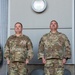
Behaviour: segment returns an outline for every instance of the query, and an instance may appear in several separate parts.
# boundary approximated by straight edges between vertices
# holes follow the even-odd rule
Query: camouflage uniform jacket
[[[70,43],[66,35],[58,32],[54,33],[50,33],[52,32],[45,34],[41,39],[39,43],[39,47],[38,58],[39,59],[43,57],[45,57],[47,59],[53,58],[57,58],[61,59],[66,58],[66,59],[71,57]]]
[[[33,52],[32,48],[33,48],[31,41],[32,40],[28,39],[30,38],[24,35],[18,36],[18,37],[15,35],[13,35],[9,37],[6,43],[5,47],[5,51],[4,56],[5,58],[9,58],[11,62],[16,61],[24,62],[27,58],[28,59],[30,60],[33,56]]]

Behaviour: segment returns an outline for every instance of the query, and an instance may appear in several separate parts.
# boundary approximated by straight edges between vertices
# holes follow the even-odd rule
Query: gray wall
[[[4,51],[4,47],[7,37],[7,33],[8,29],[7,31],[8,27],[8,0],[0,0],[0,45],[3,51]],[[3,61],[3,65],[1,66],[0,67],[0,75],[7,75],[6,66],[7,66],[5,61],[4,63]]]
[[[8,25],[8,1],[6,0],[0,0],[0,43],[3,49],[4,49],[4,46],[6,41],[7,35],[7,33],[8,29],[7,31]]]
[[[75,0],[74,1],[74,54],[75,52]],[[74,58],[74,63],[75,61],[75,56]]]
[[[48,5],[48,6],[45,12],[44,12],[40,14],[33,12],[31,8],[31,4],[33,0],[18,0],[20,1],[16,0],[10,0],[10,23],[11,29],[13,27],[15,22],[18,21],[22,22],[24,26],[24,28],[49,28],[49,24],[52,19],[56,19],[59,23],[59,27],[62,28],[72,28],[72,0],[46,0]]]
[[[31,8],[31,6],[32,0],[9,0],[9,18],[8,23],[9,23],[8,25],[9,29],[8,36],[12,35],[13,33],[14,35],[14,24],[18,21],[22,23],[24,27],[23,32],[24,34],[28,35],[31,39],[34,47],[33,49],[35,54],[33,60],[31,62],[32,64],[36,64],[40,63],[39,64],[42,62],[38,60],[36,54],[37,56],[38,49],[38,45],[39,41],[43,34],[48,33],[50,31],[49,28],[50,21],[54,19],[58,22],[59,26],[59,27],[58,31],[62,32],[67,35],[67,36],[69,39],[71,43],[72,53],[72,57],[69,61],[68,59],[68,64],[70,64],[74,63],[74,53],[73,42],[74,42],[72,38],[73,34],[74,36],[73,31],[73,25],[72,21],[73,23],[72,18],[73,18],[72,15],[72,1],[74,0],[46,0],[48,5],[46,11],[45,11],[42,13],[35,13]]]

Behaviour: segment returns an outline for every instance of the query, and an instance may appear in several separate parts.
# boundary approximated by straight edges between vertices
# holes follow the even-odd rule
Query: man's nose
[[[54,24],[51,26],[56,26]]]
[[[19,29],[19,27],[15,28],[18,29]]]

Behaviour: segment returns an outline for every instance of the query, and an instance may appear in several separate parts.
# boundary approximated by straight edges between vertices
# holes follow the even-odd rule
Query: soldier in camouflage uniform
[[[22,34],[22,31],[23,27],[21,23],[19,22],[18,21],[15,25],[15,34],[10,36],[7,41],[5,45],[5,50],[4,57],[6,58],[9,69],[9,73],[8,71],[9,75],[27,75],[27,70],[26,66],[32,58],[33,56],[33,52],[32,47],[33,49],[32,43],[28,36]]]
[[[48,33],[44,35],[43,36],[40,41],[39,44],[38,59],[42,58],[42,61],[44,65],[44,69],[45,75],[63,75],[64,68],[64,64],[65,64],[67,59],[71,58],[71,56],[70,43],[66,35],[61,33],[57,31],[58,27],[58,23],[54,20],[52,20],[50,24],[50,29],[52,30]]]

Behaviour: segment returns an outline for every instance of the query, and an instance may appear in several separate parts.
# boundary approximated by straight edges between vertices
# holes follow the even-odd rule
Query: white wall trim
[[[8,38],[10,35],[10,0],[8,0]]]
[[[73,62],[72,60],[73,64],[75,64],[75,60],[74,59],[75,55],[73,57],[74,52],[75,54],[74,48],[75,43],[73,42],[75,41],[74,36],[74,0],[72,0],[72,51],[73,49],[72,54],[73,52],[72,56]]]

